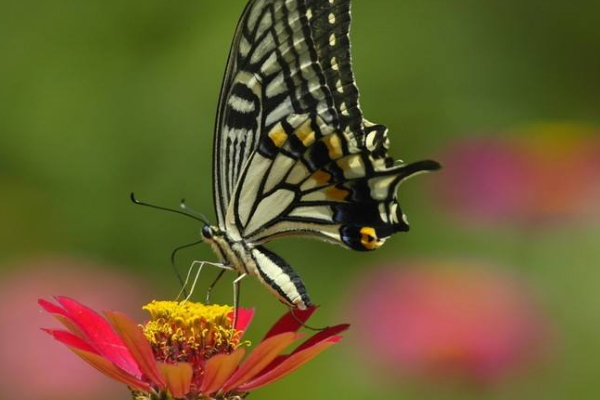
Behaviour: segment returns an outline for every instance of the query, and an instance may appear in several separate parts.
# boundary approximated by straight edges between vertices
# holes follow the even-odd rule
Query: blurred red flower
[[[292,372],[341,339],[338,334],[347,329],[349,325],[339,325],[315,334],[286,356],[281,354],[288,346],[303,336],[296,332],[316,309],[284,314],[243,362],[247,344],[240,341],[253,316],[253,310],[240,309],[235,328],[233,324],[233,310],[230,306],[207,305],[189,302],[155,301],[143,308],[151,313],[151,319],[141,327],[121,312],[105,312],[106,319],[73,299],[58,296],[57,305],[41,299],[39,304],[66,326],[67,330],[45,330],[56,339],[66,345],[84,360],[109,377],[128,386],[136,398],[149,400],[215,398],[226,400],[241,399],[250,391],[277,381]]]
[[[435,184],[436,197],[444,208],[455,214],[472,221],[493,222],[507,222],[523,224],[569,220],[599,213],[600,196],[600,131],[578,125],[555,124],[534,126],[501,138],[488,136],[479,138],[464,139],[449,146],[440,157],[445,167],[444,172]]]
[[[51,257],[44,257],[1,266],[4,271],[0,279],[0,311],[5,329],[0,329],[0,399],[18,398],[24,400],[80,400],[112,397],[118,393],[119,386],[108,384],[95,371],[81,368],[77,357],[54,346],[49,346],[40,339],[39,327],[50,323],[52,318],[40,312],[36,302],[39,296],[48,296],[58,291],[81,298],[91,304],[121,305],[128,310],[134,311],[140,303],[147,301],[150,295],[145,293],[139,277],[119,271],[110,265],[99,264],[79,259]]]
[[[482,384],[495,383],[536,359],[543,348],[542,344],[546,336],[545,324],[527,289],[514,278],[489,269],[459,268],[447,265],[416,264],[414,265],[392,265],[362,280],[354,292],[362,294],[352,306],[355,329],[364,348],[364,357],[392,375],[399,374],[429,379],[439,379]]]

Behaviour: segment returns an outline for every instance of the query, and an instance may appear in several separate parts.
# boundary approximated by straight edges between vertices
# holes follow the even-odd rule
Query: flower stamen
[[[234,310],[231,306],[211,305],[205,305],[200,303],[167,301],[153,301],[142,308],[150,313],[151,318],[143,327],[144,334],[150,343],[158,359],[164,362],[182,362],[194,360],[205,359],[217,353],[230,352],[236,348],[239,343],[240,332],[234,329],[231,316]]]

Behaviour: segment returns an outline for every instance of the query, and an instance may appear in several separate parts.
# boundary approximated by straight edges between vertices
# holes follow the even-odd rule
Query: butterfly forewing
[[[349,36],[351,20],[351,6],[350,1],[338,1],[321,0],[309,2],[309,20],[319,61],[322,68],[338,114],[338,123],[336,127],[340,132],[346,131],[352,134],[356,140],[360,142],[363,134],[363,122],[362,113],[359,106],[359,95],[351,65],[351,45]]]
[[[240,20],[232,46],[222,88],[216,126],[213,161],[215,206],[220,228],[226,228],[225,216],[233,194],[248,160],[258,146],[261,137],[272,127],[291,114],[311,111],[319,114],[330,123],[335,123],[337,116],[332,96],[317,58],[315,45],[311,38],[305,1],[257,0],[249,2]]]

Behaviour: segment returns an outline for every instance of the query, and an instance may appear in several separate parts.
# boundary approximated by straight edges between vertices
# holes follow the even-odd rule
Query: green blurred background
[[[0,11],[0,279],[6,282],[27,264],[48,257],[62,257],[109,265],[111,272],[128,271],[148,294],[145,299],[175,297],[178,287],[168,262],[171,249],[199,238],[200,225],[187,219],[134,206],[127,200],[131,190],[147,201],[176,207],[181,197],[214,220],[211,189],[211,150],[216,102],[232,35],[245,1],[104,1],[4,1]],[[502,136],[504,132],[539,122],[568,121],[594,125],[600,123],[600,2],[594,0],[562,1],[415,1],[354,0],[353,52],[363,111],[368,119],[390,127],[391,153],[408,161],[434,157],[455,140],[470,136]],[[270,246],[299,270],[315,301],[323,306],[312,325],[345,320],[348,314],[347,300],[362,293],[349,293],[350,284],[363,274],[366,266],[402,258],[478,258],[516,269],[535,288],[556,332],[550,361],[534,371],[493,390],[442,389],[410,383],[381,383],[352,351],[362,343],[351,338],[294,375],[251,396],[258,399],[512,399],[596,399],[600,394],[600,285],[599,223],[572,224],[539,230],[460,224],[431,199],[438,174],[420,178],[403,186],[400,197],[414,229],[408,234],[398,235],[377,253],[357,254],[319,242],[284,240]],[[259,312],[251,336],[257,339],[284,310],[257,282],[246,281],[243,288],[243,304],[256,306]],[[207,245],[183,252],[178,264],[184,270],[192,259],[215,260]],[[229,285],[226,281],[217,288],[216,301],[231,302]],[[39,333],[34,340],[58,347]],[[2,368],[18,360],[3,360]]]

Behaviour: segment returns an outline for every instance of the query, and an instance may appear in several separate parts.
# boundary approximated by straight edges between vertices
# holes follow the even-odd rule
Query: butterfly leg
[[[290,316],[301,326],[308,330],[312,331],[319,332],[326,330],[330,328],[330,326],[328,326],[321,328],[315,328],[306,324],[306,323],[301,320],[299,316],[297,316],[295,312],[297,309],[293,307],[289,306],[288,307]]]
[[[208,288],[206,294],[205,304],[210,304],[210,301],[211,293],[214,288],[218,282],[222,277],[227,270],[225,269],[221,269],[221,270],[215,279]]]
[[[183,286],[177,297],[178,300],[184,292],[188,285],[193,271],[196,266],[199,266],[189,292],[184,301],[188,301],[191,297],[194,291],[196,285],[199,279],[200,274],[204,266],[208,264],[224,270],[231,270],[232,268],[224,264],[205,261],[193,261],[189,269]]]
[[[238,274],[238,276],[233,282],[234,305],[234,313],[233,326],[235,327],[237,323],[239,307],[240,295],[240,282],[248,275],[245,273],[241,274]]]

